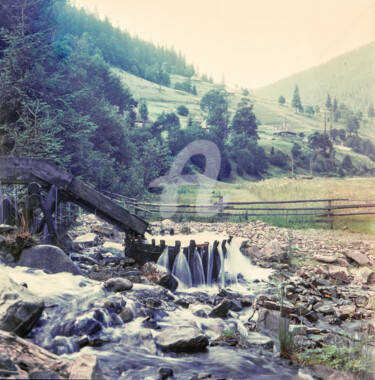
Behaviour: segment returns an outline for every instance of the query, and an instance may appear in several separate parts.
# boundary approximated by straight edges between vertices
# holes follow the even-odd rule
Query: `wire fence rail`
[[[208,217],[214,215],[219,218],[236,217],[250,218],[263,217],[293,217],[295,222],[329,223],[333,230],[335,218],[348,216],[375,215],[375,200],[353,200],[342,198],[312,199],[296,200],[266,201],[238,202],[224,202],[222,196],[218,197],[218,201],[212,204],[203,205],[187,204],[166,204],[145,202],[115,194],[111,194],[109,196],[121,203],[126,207],[131,208],[135,214],[142,214],[149,217],[156,214],[169,211],[174,214],[185,214],[188,216],[195,216]],[[299,220],[298,216],[305,217]]]

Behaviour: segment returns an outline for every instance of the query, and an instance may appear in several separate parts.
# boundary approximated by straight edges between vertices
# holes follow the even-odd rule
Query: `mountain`
[[[366,113],[371,102],[374,103],[375,99],[375,41],[374,41],[355,50],[341,55],[325,63],[296,74],[290,76],[277,82],[253,91],[256,95],[278,99],[279,95],[283,95],[289,103],[291,102],[295,85],[298,84],[303,105],[315,105],[324,106],[329,92],[332,98],[336,97],[339,104],[343,103],[352,109]]]

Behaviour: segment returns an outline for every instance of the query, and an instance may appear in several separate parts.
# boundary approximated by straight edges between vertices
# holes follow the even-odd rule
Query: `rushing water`
[[[101,284],[81,276],[73,276],[67,273],[47,274],[39,270],[32,270],[20,267],[11,268],[6,267],[6,272],[16,281],[22,283],[26,282],[30,291],[37,294],[45,300],[46,308],[38,325],[34,328],[29,337],[33,342],[57,354],[74,359],[79,351],[97,355],[103,372],[111,378],[135,380],[145,379],[148,375],[155,379],[160,367],[172,367],[176,379],[184,380],[189,379],[195,374],[206,372],[210,373],[213,379],[223,378],[240,379],[290,379],[296,374],[297,370],[287,367],[271,352],[264,351],[240,350],[224,346],[211,347],[203,352],[188,354],[164,354],[157,348],[154,339],[160,332],[167,328],[180,329],[191,326],[201,329],[211,339],[216,339],[226,329],[235,328],[245,336],[246,330],[242,323],[248,319],[248,311],[239,312],[237,317],[224,320],[217,318],[205,318],[194,315],[194,311],[208,306],[199,304],[191,305],[188,309],[164,307],[152,317],[158,325],[150,327],[144,324],[144,315],[139,305],[142,294],[156,291],[154,286],[135,284],[133,290],[125,295],[110,293],[104,290]],[[130,322],[124,324],[115,312],[116,305],[132,308],[135,318]],[[253,294],[260,290],[261,284],[248,284],[248,287],[237,284],[234,289],[242,290],[243,294]],[[92,341],[102,342],[96,347],[88,346],[81,348],[79,342],[85,332]],[[213,295],[218,292],[217,286],[203,288],[206,294]],[[186,295],[193,294],[198,288],[186,289]],[[102,304],[111,300],[111,307],[103,308]],[[171,293],[164,290],[165,295],[173,297]]]
[[[173,266],[172,273],[174,275],[178,278],[180,284],[184,287],[190,288],[193,284],[192,282],[192,278],[190,268],[187,260],[182,250],[180,250],[180,251],[177,255]]]
[[[290,379],[297,374],[297,370],[284,365],[274,353],[265,350],[247,349],[238,349],[222,346],[209,347],[203,352],[186,354],[162,353],[154,341],[157,335],[167,329],[175,331],[189,327],[194,327],[204,332],[210,340],[217,339],[225,330],[233,329],[239,332],[245,340],[247,336],[246,323],[252,310],[246,308],[236,313],[232,313],[227,319],[215,318],[208,318],[196,312],[202,310],[208,314],[213,306],[197,301],[191,303],[187,309],[177,305],[174,301],[180,298],[196,299],[200,295],[209,299],[214,299],[220,290],[219,286],[226,284],[227,290],[251,297],[268,287],[265,282],[252,282],[256,280],[267,279],[272,271],[252,266],[239,250],[237,243],[233,241],[221,268],[222,274],[220,284],[212,284],[213,253],[211,248],[207,253],[207,273],[203,271],[202,258],[197,250],[193,254],[193,275],[182,249],[177,256],[172,271],[179,279],[181,286],[176,294],[156,286],[136,284],[130,292],[114,294],[103,289],[102,284],[81,276],[73,276],[67,273],[47,274],[42,271],[18,267],[12,268],[6,267],[7,273],[18,283],[27,283],[29,290],[43,298],[47,305],[38,324],[27,337],[37,344],[57,354],[73,359],[80,351],[97,355],[104,374],[111,378],[138,380],[157,377],[160,366],[173,368],[175,379],[184,380],[203,372],[211,374],[213,379],[225,378],[238,379]],[[134,316],[130,322],[124,323],[120,311],[125,309]],[[158,264],[169,266],[167,250],[161,255]],[[86,338],[92,343],[88,346],[82,343]],[[193,283],[199,287],[192,287]]]

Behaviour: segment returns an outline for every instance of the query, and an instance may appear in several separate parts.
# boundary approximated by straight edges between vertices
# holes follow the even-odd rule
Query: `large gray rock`
[[[83,275],[80,271],[74,264],[68,256],[59,248],[55,246],[49,245],[38,245],[22,251],[20,258],[17,263],[17,265],[22,266],[44,270],[48,273],[55,273],[66,272],[71,273],[74,275]]]
[[[369,259],[363,254],[357,251],[344,250],[342,253],[347,257],[351,259],[360,265],[365,265],[370,263]]]
[[[262,258],[266,259],[267,260],[278,260],[282,258],[283,256],[283,251],[278,242],[275,238],[274,240],[269,241],[263,248],[261,252],[262,254]]]
[[[268,350],[272,350],[274,345],[274,343],[272,339],[260,333],[256,332],[249,332],[247,337],[248,341],[251,346],[257,346],[262,347]]]
[[[218,305],[213,308],[209,315],[211,317],[226,318],[230,309],[231,309],[232,303],[231,301],[226,298],[224,298]]]
[[[96,356],[88,354],[81,353],[76,359],[71,369],[69,379],[103,379],[104,377],[101,370],[99,366],[98,360]]]
[[[133,283],[130,281],[126,279],[118,277],[114,278],[110,278],[104,283],[104,287],[108,290],[114,292],[121,292],[131,290],[133,287]]]
[[[361,284],[373,284],[375,281],[375,272],[370,269],[371,268],[365,267],[361,267],[355,274],[355,281]]]
[[[13,281],[1,267],[0,269],[0,330],[11,332],[13,332],[22,337],[27,335],[38,321],[44,308],[44,301],[40,298],[32,293],[26,288]]]
[[[156,342],[158,346],[160,346],[163,351],[186,352],[190,352],[203,350],[207,347],[209,342],[207,336],[199,330],[193,327],[183,327],[179,326],[178,328],[170,328],[166,330],[160,334],[156,337]]]
[[[350,282],[348,270],[344,267],[330,265],[329,268],[328,267],[330,277],[334,279],[337,284],[349,283]]]
[[[277,334],[279,331],[281,325],[289,325],[289,319],[282,317],[280,312],[275,310],[269,310],[264,308],[260,308],[258,312],[258,316],[256,324],[256,332],[260,332],[269,330]]]
[[[168,270],[163,267],[152,262],[147,262],[142,266],[141,270],[143,274],[147,279],[149,281],[166,288],[172,291],[176,290],[178,285],[178,281]]]

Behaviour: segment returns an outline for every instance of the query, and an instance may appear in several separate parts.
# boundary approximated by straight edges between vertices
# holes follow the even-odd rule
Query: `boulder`
[[[21,377],[19,378],[36,378],[34,377],[35,372],[44,373],[50,372],[49,373],[51,379],[52,373],[57,374],[62,378],[69,378],[69,376],[73,362],[69,360],[56,355],[26,340],[22,339],[11,333],[0,330],[0,351],[4,360],[8,363],[8,368],[12,368],[10,362],[5,358],[5,354],[17,369]]]
[[[355,274],[355,281],[361,284],[371,284],[375,283],[375,272],[370,269],[371,268],[365,267],[361,267]]]
[[[315,304],[313,308],[316,312],[321,313],[324,315],[334,315],[335,313],[334,309],[331,305],[320,303],[322,302],[317,302],[319,303]]]
[[[94,233],[87,233],[87,234],[79,236],[73,240],[73,244],[90,246],[94,246],[97,245],[98,241],[98,236]]]
[[[127,306],[121,311],[120,316],[121,318],[124,323],[130,322],[134,317],[134,314],[132,309],[128,306]]]
[[[44,301],[40,298],[32,293],[26,288],[15,282],[10,278],[2,268],[0,268],[0,330],[17,333],[16,334],[23,337],[27,335],[38,321],[44,308]]]
[[[218,305],[213,308],[209,315],[209,317],[220,318],[226,318],[230,309],[231,309],[232,305],[232,301],[226,298],[224,298]]]
[[[207,336],[199,330],[193,327],[184,327],[180,326],[177,328],[170,328],[166,330],[160,334],[156,337],[156,342],[159,347],[164,351],[185,352],[191,352],[204,350],[208,345],[209,341]]]
[[[363,254],[357,251],[344,250],[342,253],[347,257],[354,261],[358,264],[361,265],[365,265],[370,263],[369,259]]]
[[[163,287],[168,289],[172,291],[175,291],[178,285],[178,281],[175,276],[174,276],[165,268],[152,262],[147,262],[142,266],[141,271],[148,281],[152,282]]]
[[[105,280],[104,286],[106,290],[114,292],[121,292],[131,290],[133,287],[133,283],[130,281],[126,279],[118,277],[114,278],[111,278],[106,281]]]
[[[80,271],[74,264],[70,258],[59,248],[55,246],[49,245],[38,245],[33,247],[23,250],[19,259],[16,264],[20,266],[24,266],[37,269],[41,269],[50,274],[55,273],[67,272],[76,275],[83,275]]]
[[[256,258],[258,259],[262,257],[262,254],[258,246],[250,246],[244,250],[244,255],[251,258]]]
[[[283,251],[278,242],[276,239],[274,239],[267,243],[263,248],[261,252],[262,254],[262,258],[268,260],[272,259],[277,260],[281,259],[283,255]]]
[[[278,333],[280,326],[281,323],[285,322],[285,324],[289,324],[289,320],[286,318],[282,317],[280,312],[275,310],[269,310],[264,308],[260,308],[258,311],[258,316],[256,324],[256,331],[259,332],[270,330],[273,332]]]
[[[332,264],[336,262],[337,261],[336,257],[323,255],[322,255],[317,254],[313,256],[313,260],[314,258],[315,260],[329,264]]]
[[[7,377],[12,375],[16,375],[18,374],[18,370],[14,363],[13,362],[9,357],[8,355],[1,353],[0,354],[0,377],[2,378]]]
[[[251,346],[259,346],[268,350],[273,350],[274,343],[272,339],[267,336],[257,332],[249,332],[247,337],[248,341]]]
[[[330,277],[340,284],[343,283],[348,283],[350,282],[349,278],[349,274],[348,270],[344,267],[334,266],[335,265],[330,265],[329,268],[328,267]]]
[[[354,315],[356,310],[356,306],[354,305],[344,305],[339,307],[339,318],[343,320],[347,319],[347,318],[355,316]]]
[[[7,234],[15,230],[16,229],[12,226],[4,224],[0,224],[0,235]]]
[[[124,247],[122,244],[108,241],[103,244],[103,248],[108,251],[114,254],[115,255],[123,255],[124,253]]]
[[[86,354],[81,353],[76,359],[72,367],[70,372],[69,379],[103,379],[103,375],[99,366],[98,360],[96,356],[92,355]]]

